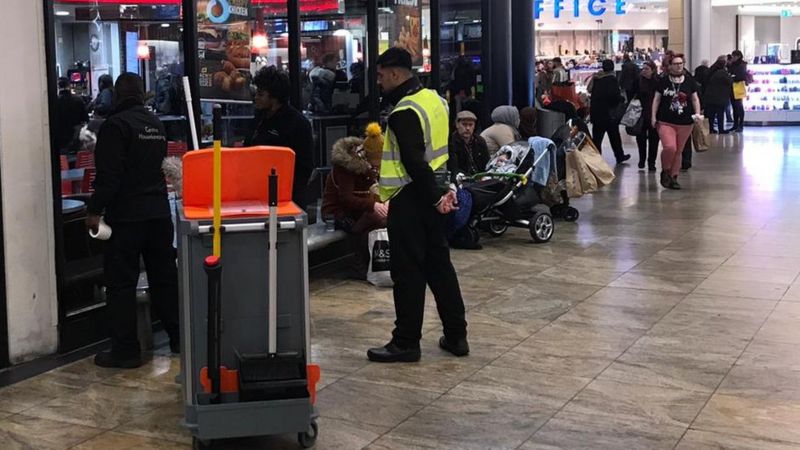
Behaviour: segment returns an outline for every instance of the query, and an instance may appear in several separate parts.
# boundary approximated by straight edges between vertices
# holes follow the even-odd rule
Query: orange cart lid
[[[284,216],[301,214],[302,210],[292,202],[292,193],[295,158],[295,154],[290,148],[260,146],[244,148],[222,148],[222,218],[239,218],[269,215],[268,196],[268,178],[272,168],[276,169],[278,176],[278,214]],[[213,148],[189,152],[183,156],[183,196],[184,216],[191,220],[211,219],[213,215]]]

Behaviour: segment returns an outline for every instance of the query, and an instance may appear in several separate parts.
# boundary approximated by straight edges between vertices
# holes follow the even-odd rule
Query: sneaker
[[[665,171],[661,171],[660,183],[665,189],[669,189],[672,184],[673,180],[671,176]]]
[[[94,360],[94,364],[100,367],[107,368],[116,368],[133,369],[142,366],[143,362],[140,356],[136,357],[122,358],[116,356],[110,351],[106,351],[96,354]]]
[[[671,185],[670,183],[669,189],[677,190],[681,190],[682,188],[681,186],[676,179],[673,179]]]

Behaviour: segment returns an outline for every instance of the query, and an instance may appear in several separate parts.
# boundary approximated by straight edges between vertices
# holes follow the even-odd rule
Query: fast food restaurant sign
[[[629,3],[624,0],[551,0],[552,6],[546,5],[544,0],[534,0],[534,15],[535,19],[541,19],[543,14],[551,15],[555,18],[568,17],[578,18],[587,14],[593,16],[603,16],[607,14],[622,15],[626,14],[625,6]],[[568,6],[572,8],[572,15],[568,14],[565,10]]]
[[[252,101],[250,92],[251,40],[251,0],[197,0],[197,19],[200,98],[222,101]]]

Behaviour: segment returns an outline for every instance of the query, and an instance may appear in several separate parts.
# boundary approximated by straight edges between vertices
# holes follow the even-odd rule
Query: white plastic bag
[[[642,114],[642,107],[641,103],[639,99],[635,98],[629,103],[625,113],[621,119],[620,124],[626,127],[634,127],[638,121]]]
[[[393,285],[390,273],[390,252],[388,232],[386,228],[374,230],[369,233],[368,243],[370,252],[370,262],[367,274],[367,281],[378,287],[392,287]]]

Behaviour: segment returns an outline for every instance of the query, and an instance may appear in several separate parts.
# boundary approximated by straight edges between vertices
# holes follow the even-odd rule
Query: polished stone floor
[[[441,331],[432,301],[427,310],[421,363],[389,366],[368,363],[365,348],[386,342],[394,318],[390,292],[332,277],[312,280],[313,356],[323,367],[323,387],[319,397],[321,435],[317,447],[321,449],[650,449],[737,449],[770,450],[800,448],[800,188],[800,128],[748,128],[743,136],[716,137],[714,150],[695,157],[694,169],[680,177],[685,191],[663,191],[654,174],[638,172],[635,164],[618,169],[619,180],[606,190],[574,202],[583,215],[577,224],[559,223],[553,243],[533,246],[525,232],[517,230],[499,239],[486,239],[483,252],[453,252],[467,304],[472,355],[461,359],[449,357],[435,346]],[[174,380],[178,365],[175,359],[157,353],[149,365],[134,371],[100,370],[86,359],[0,391],[0,447],[4,449],[189,449],[190,437],[178,424],[182,413]],[[231,442],[228,448],[249,449],[297,448],[292,436]]]

